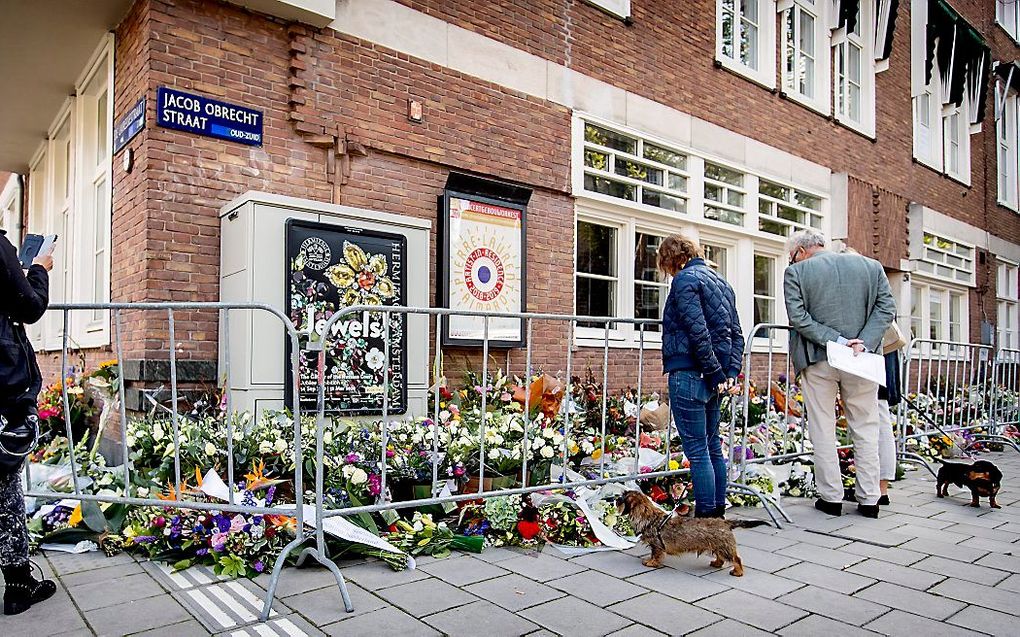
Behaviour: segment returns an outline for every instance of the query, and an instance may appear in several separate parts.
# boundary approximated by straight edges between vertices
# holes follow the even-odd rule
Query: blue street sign
[[[114,134],[114,144],[113,153],[117,153],[136,135],[144,128],[145,122],[145,97],[143,96],[134,105],[115,125]]]
[[[262,146],[263,137],[263,112],[252,109],[222,102],[198,95],[187,93],[166,87],[158,87],[157,92],[157,122],[159,126],[250,145]]]

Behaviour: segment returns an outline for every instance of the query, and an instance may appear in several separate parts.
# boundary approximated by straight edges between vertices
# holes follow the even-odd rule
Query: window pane
[[[707,219],[719,221],[736,225],[743,225],[743,214],[732,210],[718,208],[711,206],[706,206],[704,214]]]
[[[662,311],[667,293],[666,288],[638,283],[635,286],[635,301],[634,314],[635,318],[650,319],[660,319],[662,315]],[[660,325],[645,325],[645,331],[652,331],[656,332],[660,331]]]
[[[709,184],[705,184],[704,194],[705,198],[713,201],[722,202],[722,197],[723,190],[721,187]]]
[[[821,200],[818,198],[799,191],[794,190],[794,202],[801,206],[814,210],[820,210],[821,204]]]
[[[98,98],[97,113],[96,163],[97,165],[103,162],[106,156],[107,147],[109,135],[107,115],[108,105],[108,92],[104,91]]]
[[[647,189],[642,189],[642,202],[645,204],[680,213],[686,213],[686,200],[681,198],[671,196],[660,192]]]
[[[584,152],[584,162],[585,166],[601,170],[608,171],[609,163],[609,155],[595,150],[586,149]]]
[[[742,17],[746,20],[756,24],[758,23],[758,0],[740,0],[740,10]]]
[[[757,295],[774,296],[774,258],[758,255],[754,255],[754,293]]]
[[[773,313],[774,301],[770,299],[758,298],[756,297],[754,301],[754,324],[773,323]],[[760,333],[755,336],[765,336]]]
[[[776,199],[785,200],[789,200],[790,196],[790,190],[783,186],[764,180],[759,180],[759,192]]]
[[[732,206],[737,207],[742,207],[743,205],[744,197],[742,193],[728,189],[727,194],[727,203]]]
[[[603,128],[586,122],[585,127],[585,141],[591,143],[601,145],[632,154],[636,154],[637,144],[637,140],[608,129]]]
[[[680,169],[686,169],[686,156],[661,147],[646,143],[643,145],[643,154],[645,158],[664,164]]]
[[[655,282],[665,282],[665,277],[657,266],[657,251],[662,241],[660,236],[637,233],[636,238],[634,265],[634,275],[636,280]]]
[[[668,173],[668,186],[670,189],[687,192],[687,178],[683,176],[671,173]]]
[[[615,165],[615,170],[616,174],[625,176],[657,185],[663,185],[663,170],[654,168],[628,160],[617,158]]]
[[[758,30],[756,26],[745,20],[741,22],[741,40],[740,44],[741,48],[741,60],[744,64],[753,69],[757,69],[757,40]]]
[[[709,266],[716,270],[716,272],[725,277],[727,258],[727,250],[721,247],[712,245],[703,245],[706,260]]]
[[[616,256],[616,229],[585,222],[577,222],[577,272],[590,274],[617,277]]]
[[[805,214],[802,212],[788,206],[778,205],[778,217],[785,220],[797,223],[804,224]]]
[[[705,176],[714,180],[737,186],[742,186],[743,182],[743,175],[740,173],[721,166],[705,162]]]
[[[759,231],[766,232],[782,236],[787,236],[789,231],[789,226],[771,220],[763,219],[759,219]]]
[[[735,29],[734,0],[723,0],[722,5],[722,23],[721,27],[722,35],[722,43],[721,51],[722,55],[730,58],[734,58],[734,37]]]
[[[616,316],[615,308],[616,304],[616,282],[612,281],[592,279],[577,276],[577,291],[576,314],[580,316]],[[578,325],[589,327],[604,327],[604,324],[599,324],[579,321]]]
[[[585,190],[595,192],[633,201],[636,200],[636,188],[628,184],[625,184],[601,177],[586,174],[584,184]]]
[[[814,40],[815,18],[810,14],[802,10],[799,11],[800,23],[799,44],[801,52],[811,57],[814,57]]]

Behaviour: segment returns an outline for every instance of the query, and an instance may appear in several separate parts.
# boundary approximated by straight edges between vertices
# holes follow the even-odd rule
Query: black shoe
[[[720,519],[724,519],[725,512],[726,508],[725,505],[716,507],[713,513],[713,517],[719,518]]]
[[[878,504],[872,505],[858,504],[858,512],[863,516],[868,518],[877,519],[879,516],[879,508]]]
[[[882,506],[886,506],[890,504],[890,501],[888,496],[886,495],[882,495],[879,500],[878,499],[877,505]]]
[[[855,489],[853,488],[849,488],[844,490],[843,501],[850,502],[856,502]]]
[[[815,509],[832,516],[840,516],[842,513],[842,504],[838,502],[835,503],[826,501],[820,498],[815,501]]]
[[[2,569],[5,580],[4,605],[4,615],[15,615],[29,610],[31,606],[52,597],[57,589],[56,584],[48,580],[37,580],[32,576],[31,567],[40,568],[33,563],[28,562],[22,565],[7,567]]]

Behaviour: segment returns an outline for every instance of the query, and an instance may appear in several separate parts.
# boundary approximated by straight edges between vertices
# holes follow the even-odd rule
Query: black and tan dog
[[[989,497],[991,508],[1000,508],[995,499],[1001,485],[1002,473],[994,464],[986,460],[979,460],[973,463],[958,463],[941,461],[942,465],[937,473],[937,496],[941,498],[949,495],[948,488],[951,483],[960,488],[965,487],[971,491],[972,499],[968,506],[980,507],[979,497]]]
[[[716,518],[690,518],[668,514],[655,505],[650,498],[639,491],[628,491],[621,496],[617,503],[618,512],[628,517],[635,531],[650,547],[653,553],[642,563],[650,567],[660,567],[664,555],[677,555],[690,552],[702,553],[710,551],[716,558],[710,565],[719,568],[727,561],[732,563],[731,575],[739,577],[743,575],[743,566],[737,551],[737,545],[732,529],[737,528],[750,528],[767,524],[759,520],[735,521]]]

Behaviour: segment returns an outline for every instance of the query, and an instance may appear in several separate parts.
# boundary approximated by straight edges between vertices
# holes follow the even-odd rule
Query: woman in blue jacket
[[[732,287],[705,263],[701,247],[697,242],[676,234],[662,241],[658,251],[658,267],[673,279],[663,313],[662,357],[664,373],[669,374],[669,394],[672,413],[690,466],[695,496],[695,517],[723,517],[726,499],[727,471],[719,434],[720,395],[740,373],[744,342]]]

